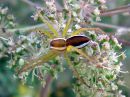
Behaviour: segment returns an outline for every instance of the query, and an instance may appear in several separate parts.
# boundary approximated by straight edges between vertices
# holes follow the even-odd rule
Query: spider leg
[[[49,23],[41,13],[39,13],[39,16],[43,23],[44,22],[46,24],[53,33],[56,38],[58,35],[58,33],[52,25],[53,24]]]
[[[65,58],[68,63],[69,66],[72,70],[74,74],[78,79],[81,83],[85,84],[89,89],[91,87],[85,82],[83,78],[81,78],[77,70],[76,69],[72,64],[72,63],[68,57],[67,51],[66,53],[65,51],[64,56]]]
[[[88,53],[84,53],[81,49],[79,49],[73,46],[68,46],[67,49],[68,52],[72,51],[76,51],[78,53],[83,57],[92,62],[93,62],[94,59],[93,59],[86,54]]]
[[[26,62],[26,65],[23,66],[22,69],[21,68],[18,72],[18,74],[22,74],[21,73],[34,68],[37,66],[39,66],[46,62],[47,62],[53,58],[59,55],[60,53],[60,52],[52,50],[51,49],[48,53],[36,59]]]
[[[65,37],[69,28],[70,24],[71,24],[73,19],[71,17],[67,22],[67,23],[64,29],[63,30],[63,35],[61,36]]]
[[[105,33],[102,29],[98,28],[82,28],[78,29],[75,31],[71,33],[71,36],[77,35],[83,32],[84,31],[94,31],[98,34],[105,34]]]
[[[97,63],[96,67],[99,68],[108,69],[106,70],[111,70],[111,68],[109,67],[104,66],[100,63],[99,63],[97,59],[93,57],[90,57],[86,54],[88,53],[85,53],[81,50],[77,48],[72,46],[68,46],[67,49],[68,53],[70,51],[75,51],[80,54],[80,55],[88,60],[92,63]]]
[[[43,29],[39,28],[39,29],[32,30],[37,32],[43,34],[49,37],[49,39],[53,39],[54,37],[54,35],[47,31]]]

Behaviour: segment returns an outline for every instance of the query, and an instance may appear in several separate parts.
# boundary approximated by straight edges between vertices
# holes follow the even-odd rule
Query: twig
[[[24,32],[28,31],[32,31],[36,29],[43,28],[47,30],[48,30],[47,26],[44,24],[36,24],[38,25],[34,25],[26,27],[13,29],[7,29],[6,32],[12,32],[12,33],[17,31]],[[124,30],[129,32],[130,30],[130,28],[119,26],[108,24],[104,23],[94,22],[93,25],[100,27],[109,28],[118,30],[116,29],[124,29]]]
[[[120,13],[129,12],[130,12],[130,5],[125,5],[114,9],[103,11],[102,11],[100,15],[103,16],[110,16],[115,15]]]
[[[119,26],[108,24],[104,23],[94,22],[93,25],[100,27],[109,28],[118,30],[116,29],[125,29],[123,30],[129,32],[130,30],[130,28]]]
[[[47,28],[48,27],[43,24],[38,24],[36,25],[30,26],[21,28],[11,29],[6,29],[6,32],[13,32],[11,33],[18,31],[23,32],[32,31],[38,28],[42,28],[47,29]]]

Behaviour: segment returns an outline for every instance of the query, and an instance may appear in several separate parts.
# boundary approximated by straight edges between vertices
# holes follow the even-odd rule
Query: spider
[[[20,73],[21,73],[30,69],[32,69],[37,66],[41,65],[46,62],[47,62],[55,57],[60,55],[63,54],[65,58],[68,63],[68,65],[70,65],[74,72],[83,83],[86,83],[78,76],[78,72],[74,69],[73,68],[71,61],[68,56],[68,53],[72,51],[74,51],[78,53],[83,57],[89,60],[92,60],[86,53],[81,50],[81,48],[85,47],[91,40],[90,38],[84,35],[78,35],[81,33],[85,31],[93,31],[97,32],[104,33],[100,28],[82,28],[78,29],[75,31],[71,33],[72,34],[67,37],[69,38],[64,38],[67,36],[67,32],[72,21],[72,18],[69,19],[66,24],[65,28],[64,28],[62,33],[62,37],[58,35],[58,33],[50,23],[50,22],[45,19],[45,17],[40,14],[39,15],[40,19],[45,23],[53,34],[52,34],[48,32],[44,31],[42,33],[50,38],[52,40],[48,43],[50,44],[50,49],[47,54],[44,55],[36,59],[32,60],[28,62],[27,63],[19,72]]]

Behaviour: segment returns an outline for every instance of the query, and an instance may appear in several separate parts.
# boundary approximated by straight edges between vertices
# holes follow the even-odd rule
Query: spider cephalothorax
[[[87,36],[76,35],[78,36],[73,36],[69,38],[65,39],[66,38],[56,38],[52,40],[51,40],[50,44],[50,48],[52,49],[59,50],[64,50],[69,46],[73,46],[77,48],[81,48],[87,45],[90,40]]]

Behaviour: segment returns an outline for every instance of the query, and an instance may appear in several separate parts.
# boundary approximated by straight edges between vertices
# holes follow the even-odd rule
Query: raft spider
[[[84,35],[78,35],[81,33],[85,31],[92,31],[104,33],[100,28],[82,28],[75,30],[77,31],[72,32],[70,36],[67,38],[65,38],[67,35],[68,30],[70,25],[72,21],[72,18],[69,19],[66,24],[65,28],[64,28],[62,33],[62,37],[63,38],[59,37],[58,33],[55,29],[50,23],[50,22],[45,19],[45,17],[40,14],[39,16],[42,21],[43,22],[45,23],[53,34],[52,34],[48,32],[41,32],[50,38],[52,40],[48,43],[50,44],[50,49],[47,54],[44,55],[36,59],[32,60],[26,63],[28,64],[26,65],[18,72],[21,73],[30,69],[32,69],[37,66],[41,65],[46,62],[47,62],[53,58],[61,54],[64,54],[64,56],[68,63],[72,68],[72,64],[71,61],[68,57],[68,53],[71,51],[75,51],[81,55],[83,57],[87,59],[91,60],[88,55],[84,54],[86,53],[84,52],[79,48],[82,48],[88,44],[91,39]],[[76,75],[78,74],[78,73],[74,68],[73,70]],[[81,81],[81,78],[79,76],[78,77]],[[82,81],[83,83],[83,80]]]

